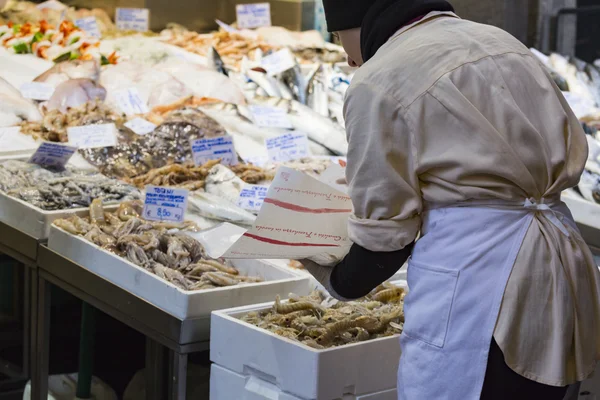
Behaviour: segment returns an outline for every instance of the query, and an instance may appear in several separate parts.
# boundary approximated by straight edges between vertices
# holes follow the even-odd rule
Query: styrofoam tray
[[[55,219],[66,218],[75,215],[84,216],[89,213],[89,208],[77,208],[62,210],[50,211],[46,211],[36,207],[24,201],[0,192],[0,221],[36,239],[40,240],[48,238],[50,231],[50,226]]]
[[[400,355],[399,335],[322,350],[317,350],[295,341],[274,334],[242,321],[239,318],[251,311],[264,311],[273,307],[273,302],[212,312],[211,321],[211,362],[248,378],[253,376],[276,386],[288,394],[305,399],[331,400],[341,398],[345,395],[359,395],[390,390],[396,387],[398,366]],[[406,282],[394,282],[406,286]]]
[[[211,368],[210,383],[210,400],[271,400],[275,399],[280,400],[302,400],[304,399],[284,392],[275,385],[252,375],[244,375],[233,372],[216,364],[212,364]],[[397,393],[396,388],[378,392],[356,396],[352,395],[341,397],[335,400],[397,400]]]
[[[68,233],[52,225],[48,243],[49,248],[94,273],[139,297],[181,320],[203,317],[208,318],[213,310],[228,308],[272,299],[277,295],[285,296],[289,293],[308,294],[310,290],[309,279],[295,276],[272,265],[256,260],[235,260],[231,263],[243,274],[263,277],[265,282],[248,284],[200,291],[185,291],[128,261],[109,252],[82,238]]]

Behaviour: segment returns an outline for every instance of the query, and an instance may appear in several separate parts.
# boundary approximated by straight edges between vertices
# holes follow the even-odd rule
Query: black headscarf
[[[454,9],[450,3],[444,0],[375,0],[364,17],[361,26],[361,51],[364,62],[368,61],[389,38],[402,27],[408,24],[412,21],[433,11],[449,11],[453,13]]]
[[[418,18],[432,11],[454,11],[452,5],[444,0],[323,0],[328,27],[330,32],[362,27],[361,36],[361,52],[365,62],[372,57],[383,44],[397,31],[403,26]]]

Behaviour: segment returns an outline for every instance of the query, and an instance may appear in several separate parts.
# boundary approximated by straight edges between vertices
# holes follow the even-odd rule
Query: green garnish
[[[81,37],[74,37],[70,42],[69,44],[71,45],[77,42],[80,38]]]
[[[62,55],[56,57],[53,61],[53,62],[57,63],[69,60],[71,56],[71,52],[66,52],[68,53],[60,54]]]
[[[31,41],[31,44],[38,42],[42,40],[44,36],[41,32],[36,32]]]
[[[69,61],[70,60],[74,60],[79,58],[80,56],[81,55],[77,52],[74,51],[70,53]]]
[[[0,37],[2,37],[6,32],[7,31],[3,32],[0,32]]]
[[[16,54],[25,54],[30,53],[30,51],[29,46],[25,43],[19,43],[15,45],[14,44],[13,48]]]
[[[17,24],[12,27],[12,29],[14,34],[18,34],[20,32],[21,26],[20,24]]]
[[[111,64],[110,63],[107,57],[103,55],[101,55],[101,64],[102,66],[107,65]]]

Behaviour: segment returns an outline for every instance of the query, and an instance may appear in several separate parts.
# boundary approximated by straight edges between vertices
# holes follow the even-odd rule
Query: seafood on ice
[[[86,207],[91,206],[93,199],[100,199],[109,204],[114,204],[124,201],[140,199],[140,192],[134,187],[96,173],[92,173],[70,169],[58,172],[48,170],[33,164],[29,164],[22,161],[11,160],[0,163],[0,190],[13,197],[17,198],[44,210],[57,210]]]
[[[59,63],[63,61],[74,60],[94,60],[103,64],[117,63],[117,54],[103,55],[98,51],[99,40],[75,26],[73,22],[66,20],[59,21],[58,27],[42,19],[39,23],[26,22],[22,24],[9,23],[0,27],[0,43],[9,51],[16,54],[32,54],[41,58]]]
[[[24,122],[21,126],[21,132],[31,136],[36,139],[58,142],[68,142],[67,128],[71,127],[87,125],[98,123],[116,123],[118,126],[124,122],[123,116],[116,113],[102,102],[97,99],[79,106],[70,108],[64,113],[59,109],[55,109],[46,112],[41,120],[33,122]],[[57,102],[60,109],[62,101],[57,98]],[[69,100],[63,97],[63,100],[67,101]]]
[[[220,287],[254,283],[264,281],[261,277],[243,276],[237,269],[223,261],[211,259],[206,255],[203,247],[198,241],[185,234],[186,231],[197,231],[197,226],[190,222],[177,223],[149,221],[141,218],[143,204],[139,201],[122,203],[115,212],[105,212],[101,201],[95,200],[91,206],[89,216],[84,218],[76,216],[55,221],[54,225],[72,234],[80,236],[102,248],[111,252],[156,275],[183,290],[189,291],[213,289]]]
[[[315,349],[324,349],[394,335],[402,332],[404,321],[404,313],[403,308],[405,293],[405,289],[389,283],[384,283],[364,298],[356,301],[344,302],[332,301],[317,290],[310,295],[301,297],[290,293],[288,302],[282,302],[278,295],[271,310],[256,312],[251,312],[241,317],[241,320],[286,338],[297,341]]]
[[[29,100],[23,97],[19,91],[2,78],[0,76],[0,127],[5,127],[18,125],[24,121],[40,121],[42,116],[35,104]]]
[[[176,163],[183,164],[192,161],[192,153],[189,141],[201,138],[223,136],[226,132],[218,123],[198,110],[189,108],[184,108],[168,113],[163,122],[151,132],[142,136],[136,135],[124,126],[119,126],[119,142],[116,146],[107,148],[79,150],[84,158],[106,175],[122,178],[131,178],[147,173],[153,169]]]
[[[92,60],[71,60],[58,63],[41,74],[34,79],[35,82],[46,83],[56,88],[58,86],[63,83],[72,79],[88,79],[97,82],[100,76],[100,64]]]

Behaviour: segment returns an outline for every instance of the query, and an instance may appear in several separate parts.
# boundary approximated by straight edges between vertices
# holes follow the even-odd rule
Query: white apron
[[[488,353],[507,282],[518,253],[533,218],[546,218],[565,235],[577,230],[568,209],[559,199],[542,200],[537,204],[534,200],[516,203],[497,201],[473,201],[440,208],[431,207],[423,214],[422,235],[415,245],[408,269],[409,293],[405,299],[405,326],[400,340],[402,351],[398,374],[398,399],[403,400],[478,400],[480,396],[487,366]]]

